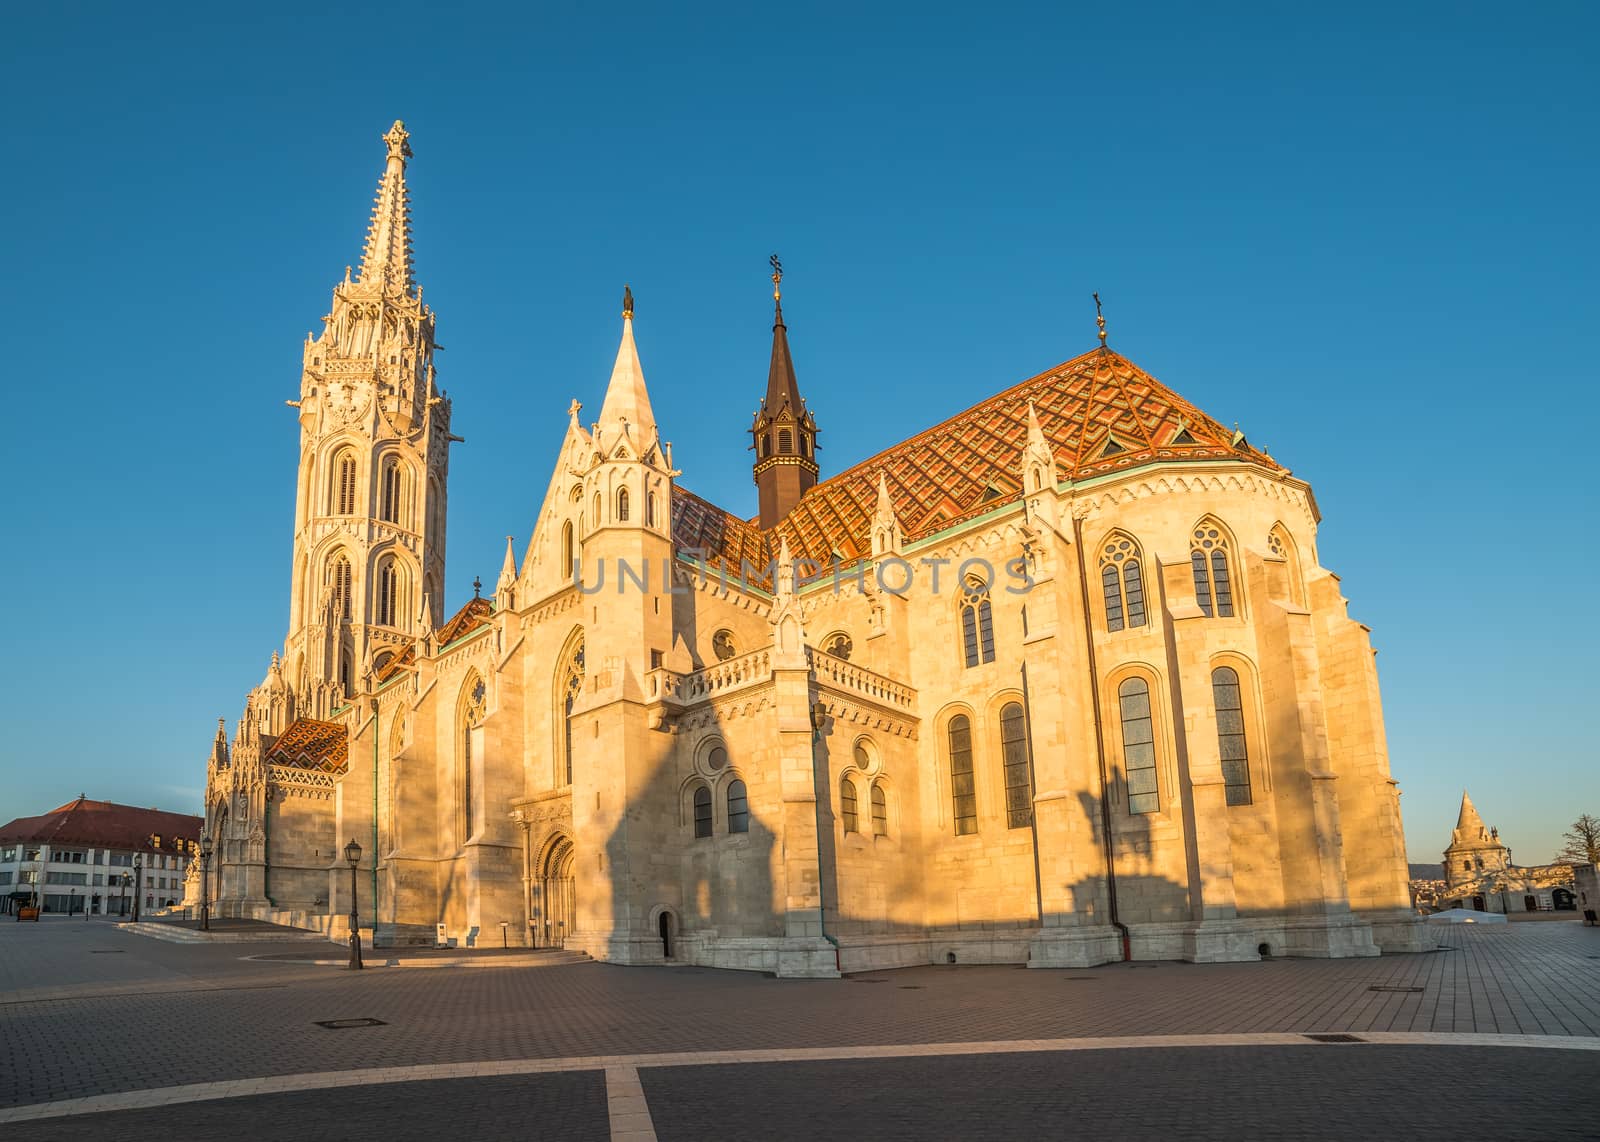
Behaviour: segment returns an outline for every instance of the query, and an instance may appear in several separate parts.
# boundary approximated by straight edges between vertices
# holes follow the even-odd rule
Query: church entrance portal
[[[672,960],[674,956],[674,917],[671,911],[662,910],[658,919],[658,928],[661,944],[663,960]]]
[[[1552,890],[1552,909],[1559,911],[1576,910],[1576,903],[1574,894],[1567,889],[1558,887]]]
[[[575,925],[574,846],[570,838],[561,835],[547,845],[539,870],[539,913],[534,927],[538,946],[560,948]]]

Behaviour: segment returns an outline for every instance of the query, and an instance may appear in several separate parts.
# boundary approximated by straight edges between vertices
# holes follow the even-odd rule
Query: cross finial
[[[412,152],[408,144],[409,134],[404,127],[402,120],[396,120],[390,130],[383,136],[383,140],[388,146],[388,158],[392,160],[411,158]]]
[[[623,316],[628,319],[633,318],[634,308],[634,301],[630,286],[625,284],[623,304]]]
[[[775,253],[770,256],[769,261],[773,271],[771,276],[774,286],[774,301],[782,300],[780,286],[783,274],[781,262],[778,255]]]
[[[1098,292],[1094,292],[1092,296],[1096,306],[1096,317],[1099,341],[1102,349],[1106,347],[1107,337],[1106,323],[1103,315],[1101,302]]]
[[[475,576],[473,583],[475,600],[481,596],[481,589],[482,585],[480,577]]]

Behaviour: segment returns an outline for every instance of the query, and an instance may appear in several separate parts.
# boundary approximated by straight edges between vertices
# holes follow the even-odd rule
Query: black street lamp
[[[139,923],[141,915],[140,903],[143,890],[142,863],[142,855],[136,855],[134,867],[134,898],[133,919],[134,923]]]
[[[212,851],[212,841],[210,835],[204,835],[201,841],[200,850],[202,890],[202,897],[200,914],[202,931],[209,931],[209,861]]]
[[[119,916],[124,917],[128,916],[127,897],[128,889],[132,882],[132,877],[131,873],[125,872],[121,875],[119,882],[121,887],[121,894]]]
[[[349,917],[350,937],[350,969],[360,970],[364,967],[361,954],[357,898],[357,867],[361,858],[362,848],[353,838],[345,847],[345,857],[351,868],[352,882],[351,912]]]

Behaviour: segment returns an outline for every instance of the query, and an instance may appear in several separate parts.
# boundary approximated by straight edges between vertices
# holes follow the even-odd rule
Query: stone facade
[[[1087,965],[1124,957],[1250,961],[1262,955],[1355,956],[1428,945],[1409,903],[1397,784],[1390,776],[1372,647],[1316,550],[1317,508],[1306,483],[1103,345],[843,473],[809,484],[817,420],[799,397],[780,310],[757,440],[757,486],[788,456],[806,479],[777,488],[754,521],[723,511],[682,488],[648,396],[627,297],[619,350],[597,419],[585,426],[576,401],[521,560],[510,538],[496,588],[436,626],[449,407],[432,383],[432,324],[395,246],[371,238],[360,279],[339,286],[326,332],[308,345],[301,400],[302,452],[290,634],[229,743],[220,730],[208,764],[207,825],[218,835],[220,907],[343,932],[351,882],[339,846],[361,842],[360,906],[379,943],[433,940],[438,924],[457,942],[559,944],[617,963],[689,962],[804,977],[936,961]],[[366,489],[392,454],[403,461],[425,520],[396,526]],[[397,123],[370,233],[396,233],[408,147]],[[387,557],[419,591],[409,612],[373,586]],[[335,454],[358,456],[354,498],[342,501]],[[360,584],[326,569],[343,553]]]

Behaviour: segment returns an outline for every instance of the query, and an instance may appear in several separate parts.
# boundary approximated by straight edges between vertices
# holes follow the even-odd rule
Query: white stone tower
[[[301,440],[294,541],[291,611],[284,658],[286,681],[295,698],[283,715],[324,718],[362,685],[363,677],[419,634],[420,616],[429,602],[437,612],[445,571],[446,493],[451,407],[434,380],[435,321],[413,276],[406,161],[412,154],[404,126],[398,120],[383,138],[387,152],[358,273],[336,285],[322,332],[305,343],[299,413]],[[263,728],[276,735],[282,725]]]

